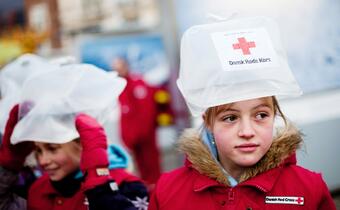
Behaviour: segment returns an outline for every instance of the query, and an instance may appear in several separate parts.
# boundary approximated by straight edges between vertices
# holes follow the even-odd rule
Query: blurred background
[[[183,32],[192,25],[210,22],[209,14],[219,15],[225,17],[263,15],[275,18],[279,25],[291,68],[304,92],[302,97],[281,102],[284,113],[301,128],[305,136],[305,145],[302,151],[298,153],[298,162],[303,166],[322,173],[325,180],[334,196],[340,195],[340,167],[338,153],[340,149],[340,1],[334,0],[278,0],[274,1],[264,0],[251,1],[239,0],[121,0],[0,0],[0,67],[24,53],[34,53],[51,59],[67,55],[74,56],[80,62],[92,63],[108,71],[112,71],[112,60],[116,57],[124,57],[129,63],[131,71],[142,74],[148,84],[160,87],[164,92],[155,98],[166,115],[158,115],[157,140],[161,150],[162,169],[166,171],[182,165],[183,157],[177,155],[173,146],[183,128],[200,125],[200,119],[192,119],[175,84],[179,67],[179,56],[180,38]],[[121,143],[117,128],[118,114],[113,112],[111,121],[105,125],[110,139],[113,143]]]

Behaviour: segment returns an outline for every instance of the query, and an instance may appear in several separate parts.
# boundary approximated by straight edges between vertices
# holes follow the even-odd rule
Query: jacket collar
[[[278,177],[282,168],[287,165],[296,164],[296,158],[295,151],[299,148],[302,143],[301,133],[297,129],[291,125],[289,125],[286,130],[279,132],[277,136],[274,139],[270,149],[264,157],[255,165],[247,169],[241,176],[238,186],[252,186],[264,192],[270,191]],[[211,187],[220,186],[230,186],[230,185],[225,173],[215,159],[201,139],[198,131],[194,129],[189,129],[184,132],[179,141],[179,150],[185,153],[187,158],[186,161],[186,166],[193,169],[197,176],[194,185],[194,191],[201,191]]]
[[[59,181],[54,181],[50,180],[48,175],[44,174],[40,179],[42,184],[44,185],[40,187],[45,190],[43,190],[43,194],[49,197],[57,196],[61,196],[66,198],[71,197],[76,194],[79,190],[84,177],[74,178],[75,174],[79,171],[75,171],[77,172],[72,173],[66,177]]]

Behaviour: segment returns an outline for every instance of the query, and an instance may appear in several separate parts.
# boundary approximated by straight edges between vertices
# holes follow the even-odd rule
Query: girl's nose
[[[238,134],[240,138],[250,139],[255,136],[255,132],[252,124],[250,120],[246,119],[242,119],[244,120],[241,120]]]

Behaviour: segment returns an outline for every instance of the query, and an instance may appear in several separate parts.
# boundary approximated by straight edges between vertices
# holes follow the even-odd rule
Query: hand
[[[83,148],[81,157],[80,166],[81,170],[85,176],[85,181],[82,187],[83,190],[91,189],[97,186],[105,183],[111,179],[108,167],[107,140],[103,127],[93,118],[85,114],[79,114],[76,118],[75,124],[80,136],[80,141]]]
[[[26,158],[32,151],[34,147],[34,143],[32,142],[22,142],[15,145],[10,144],[10,139],[16,124],[17,124],[18,120],[18,115],[19,105],[15,105],[10,112],[9,118],[6,124],[5,131],[3,137],[2,143],[0,147],[0,165],[5,168],[11,170],[19,172],[22,167],[24,163]]]

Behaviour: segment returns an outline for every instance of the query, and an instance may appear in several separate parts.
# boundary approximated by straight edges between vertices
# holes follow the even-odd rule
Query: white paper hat
[[[302,92],[295,79],[288,65],[286,55],[281,42],[278,27],[274,21],[265,17],[255,17],[253,18],[237,19],[233,20],[203,25],[197,25],[190,28],[184,33],[181,42],[181,61],[179,77],[177,81],[177,84],[191,112],[195,116],[200,116],[207,108],[219,105],[255,98],[275,95],[281,98],[301,95]]]
[[[11,143],[14,144],[24,141],[36,141],[50,143],[65,143],[79,137],[79,135],[75,127],[75,116],[79,113],[85,113],[94,117],[101,123],[105,122],[108,109],[113,109],[117,103],[118,97],[126,85],[125,79],[118,77],[115,72],[106,72],[92,65],[86,64],[72,64],[61,66],[57,69],[31,78],[25,82],[21,95],[19,113],[23,113],[22,118],[18,123],[15,128],[11,138]]]
[[[12,62],[6,65],[0,72],[0,91],[1,95],[0,106],[0,130],[3,134],[10,110],[15,104],[19,102],[19,98],[20,92],[25,81],[29,78],[41,73],[57,69],[57,66],[50,63],[45,59],[36,55],[32,54],[24,54]]]

